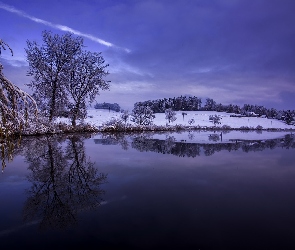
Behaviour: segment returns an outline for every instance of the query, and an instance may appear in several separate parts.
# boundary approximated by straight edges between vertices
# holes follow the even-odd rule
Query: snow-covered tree
[[[29,94],[25,92],[15,85],[4,76],[3,71],[3,67],[0,62],[0,135],[18,133],[22,131],[28,123],[30,118],[34,118],[37,114],[38,109],[35,101]],[[11,48],[4,42],[0,39],[0,55],[1,53],[1,49],[5,50],[7,46],[13,55]]]
[[[211,115],[209,116],[209,120],[213,122],[214,125],[219,124],[221,124],[220,120],[223,119],[221,117],[215,114],[216,115]]]
[[[294,119],[291,111],[289,110],[285,111],[283,111],[283,117],[282,115],[283,120],[287,123],[286,124],[290,125],[293,120],[294,122]]]
[[[33,76],[33,80],[28,85],[34,92],[33,96],[35,97],[38,104],[43,110],[46,115],[49,119],[49,121],[52,121],[54,117],[58,116],[59,112],[63,111],[68,103],[68,96],[66,92],[66,88],[68,81],[68,75],[71,64],[75,55],[80,52],[83,45],[83,39],[80,37],[74,37],[71,33],[67,33],[63,36],[55,35],[48,31],[42,32],[43,43],[40,47],[35,41],[27,41],[27,48],[25,49],[29,66],[28,75]]]
[[[171,109],[173,108],[169,108],[165,110],[165,119],[168,120],[169,124],[171,122],[173,122],[177,119],[176,116],[176,112]]]
[[[132,121],[139,125],[151,125],[153,124],[153,120],[155,117],[155,116],[152,110],[149,106],[144,106],[140,104],[142,103],[138,103],[134,105],[134,109],[132,111]]]
[[[268,118],[275,118],[277,116],[278,112],[276,109],[272,108],[268,110],[266,115],[267,115]]]
[[[0,62],[0,155],[2,170],[3,171],[6,165],[6,160],[11,160],[13,157],[14,151],[16,144],[14,140],[12,135],[17,133],[21,134],[24,128],[26,128],[30,120],[36,118],[38,109],[35,100],[28,94],[15,85],[10,81],[6,78],[3,72],[3,66]],[[0,39],[0,56],[3,49],[4,50],[9,49],[13,56],[13,50],[4,41]]]
[[[86,101],[93,102],[95,98],[99,93],[100,90],[109,90],[109,82],[103,79],[108,73],[106,70],[107,65],[104,60],[100,53],[94,53],[87,51],[80,51],[75,55],[71,62],[69,66],[70,73],[70,77],[66,84],[69,95],[69,113],[71,120],[73,126],[76,126],[76,120],[82,118],[83,120],[86,116]]]
[[[130,116],[130,114],[128,110],[122,110],[120,117],[124,122],[126,126],[126,124]]]

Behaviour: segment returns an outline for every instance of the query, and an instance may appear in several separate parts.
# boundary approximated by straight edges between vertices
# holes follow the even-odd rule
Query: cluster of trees
[[[93,102],[95,98],[100,92],[100,90],[108,90],[111,82],[104,79],[108,74],[106,69],[108,66],[100,53],[92,52],[85,50],[82,37],[74,37],[72,33],[67,33],[61,36],[56,34],[54,35],[49,31],[42,31],[43,44],[39,45],[36,41],[27,41],[26,55],[29,66],[28,75],[32,76],[32,80],[28,85],[34,94],[29,95],[13,84],[6,78],[2,72],[3,67],[0,63],[0,130],[1,136],[7,132],[13,133],[18,132],[27,125],[29,119],[32,114],[38,115],[39,118],[45,118],[46,122],[50,124],[56,117],[64,116],[69,117],[73,126],[76,126],[77,119],[83,119],[87,116],[86,101]],[[8,48],[13,53],[11,49],[4,41],[0,40],[0,53]]]
[[[194,97],[180,96],[181,97],[167,98],[154,100],[150,100],[142,102],[138,102],[134,104],[134,107],[142,106],[144,107],[148,107],[155,113],[163,113],[170,109],[174,111],[213,111],[222,112],[233,113],[246,116],[250,116],[254,113],[260,116],[282,120],[286,122],[287,124],[291,124],[294,120],[295,114],[295,110],[277,110],[273,108],[269,109],[263,106],[259,105],[244,104],[242,107],[235,105],[231,104],[227,105],[219,104],[211,98],[207,98],[203,106],[200,98],[193,96]]]
[[[201,102],[202,103],[200,98],[193,96],[195,97],[179,96],[181,97],[167,98],[160,99],[154,100],[150,100],[142,102],[138,102],[133,105],[137,106],[135,105],[144,106],[149,106],[155,114],[156,113],[164,113],[167,109],[171,109],[175,111],[183,110],[190,111],[195,111],[200,110],[201,106]]]
[[[96,103],[94,106],[95,109],[107,109],[112,110],[118,112],[121,110],[120,105],[117,103],[109,103],[103,102],[105,103]]]
[[[61,116],[66,114],[71,120],[73,126],[76,126],[76,120],[85,118],[87,113],[86,108],[86,101],[93,102],[100,90],[109,90],[109,81],[104,80],[104,77],[108,75],[106,69],[108,66],[100,53],[92,52],[84,50],[83,40],[82,37],[74,37],[72,33],[67,33],[63,36],[55,35],[48,31],[42,32],[43,44],[39,45],[34,41],[27,41],[27,48],[25,49],[29,66],[28,75],[34,76],[29,86],[33,91],[33,96],[36,100],[41,111],[50,122],[56,117]]]

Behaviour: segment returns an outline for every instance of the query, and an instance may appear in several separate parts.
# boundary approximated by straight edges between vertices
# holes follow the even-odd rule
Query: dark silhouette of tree
[[[212,99],[208,98],[207,97],[206,102],[204,106],[204,109],[207,111],[215,111],[216,107],[216,102]]]
[[[28,180],[32,182],[31,190],[27,190],[29,196],[24,207],[24,221],[30,221],[36,218],[41,219],[40,228],[64,228],[72,225],[77,222],[76,217],[78,211],[94,207],[99,205],[101,200],[99,196],[105,192],[99,186],[106,181],[106,175],[98,172],[94,165],[86,155],[83,140],[77,136],[69,137],[66,148],[64,150],[61,144],[65,142],[63,138],[59,143],[58,138],[52,137],[44,137],[33,140],[25,151],[26,160],[29,164],[29,169],[32,173],[28,176]]]

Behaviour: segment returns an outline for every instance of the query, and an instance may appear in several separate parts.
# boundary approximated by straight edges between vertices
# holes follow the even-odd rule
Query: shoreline
[[[90,124],[78,125],[76,127],[66,124],[57,124],[53,131],[50,128],[49,131],[30,133],[14,133],[14,135],[19,136],[38,136],[60,134],[88,133],[130,133],[153,132],[179,132],[183,131],[192,132],[196,131],[201,132],[212,131],[218,131],[225,132],[229,131],[252,132],[260,132],[264,131],[271,132],[295,132],[295,128],[257,128],[244,126],[243,128],[235,128],[212,126],[213,127],[203,126],[185,126],[176,124],[172,126],[171,125],[167,126],[158,125],[146,126],[138,126],[132,125],[124,127],[109,126],[101,127],[96,127]]]

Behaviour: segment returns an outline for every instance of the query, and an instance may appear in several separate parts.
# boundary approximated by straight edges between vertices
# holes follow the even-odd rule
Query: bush
[[[196,121],[192,118],[193,119],[188,120],[189,125],[192,126],[195,122]]]
[[[243,130],[251,130],[251,128],[247,126],[242,126],[238,129]]]
[[[230,130],[232,128],[228,125],[223,125],[221,128],[221,129],[226,130]]]
[[[101,130],[104,131],[121,131],[125,130],[125,126],[122,120],[120,119],[112,118],[111,120],[106,122],[102,124]]]
[[[262,130],[264,128],[260,125],[259,124],[256,128],[256,130]]]

